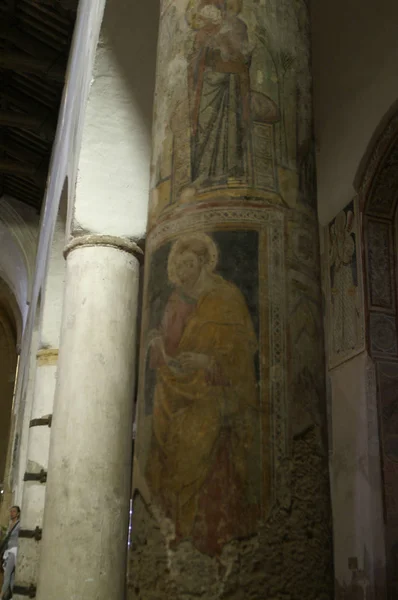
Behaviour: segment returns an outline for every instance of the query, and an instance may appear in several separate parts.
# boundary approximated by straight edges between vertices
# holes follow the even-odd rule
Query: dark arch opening
[[[10,451],[10,436],[12,428],[12,413],[14,392],[18,361],[18,340],[21,316],[16,311],[17,304],[12,292],[4,281],[0,279],[0,482],[1,490],[0,501],[5,500],[6,478],[8,467]]]
[[[377,397],[381,461],[383,482],[386,558],[387,593],[389,600],[398,599],[398,480],[398,284],[397,271],[398,243],[397,220],[398,188],[398,111],[396,106],[395,113],[386,120],[382,120],[385,127],[374,143],[372,151],[368,152],[366,168],[362,172],[360,187],[360,195],[363,208],[363,224],[366,315],[367,345],[369,353],[375,363],[377,382]]]

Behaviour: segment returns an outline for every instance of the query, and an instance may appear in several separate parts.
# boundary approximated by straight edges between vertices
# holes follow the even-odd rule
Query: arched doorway
[[[5,282],[0,277],[0,484],[2,488],[1,500],[4,500],[3,494],[4,488],[11,427],[13,397],[15,382],[18,359],[18,342],[21,326],[19,312],[16,301],[11,291]]]
[[[397,274],[398,252],[397,206],[398,202],[398,112],[390,120],[376,143],[370,156],[362,179],[361,192],[363,213],[364,256],[367,310],[366,315],[366,323],[368,351],[375,365],[377,381],[377,395],[381,459],[382,463],[383,482],[388,598],[392,600],[398,598],[398,278]]]

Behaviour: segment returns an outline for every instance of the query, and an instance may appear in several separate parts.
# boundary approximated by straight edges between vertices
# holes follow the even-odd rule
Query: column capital
[[[127,238],[116,236],[97,234],[89,234],[87,235],[79,236],[72,239],[66,244],[63,254],[65,259],[73,251],[79,248],[85,247],[100,246],[111,247],[134,255],[139,259],[145,254],[138,244],[132,241]]]

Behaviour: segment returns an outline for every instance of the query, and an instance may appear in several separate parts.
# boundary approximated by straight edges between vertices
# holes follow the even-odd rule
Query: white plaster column
[[[139,266],[138,256],[141,252],[137,245],[124,238],[98,235],[76,237],[66,248],[66,279],[63,316],[51,440],[37,596],[41,600],[105,600],[123,598],[125,577],[130,490],[133,406]]]

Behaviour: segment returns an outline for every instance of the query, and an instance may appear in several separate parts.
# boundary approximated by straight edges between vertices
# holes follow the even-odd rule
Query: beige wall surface
[[[322,224],[327,224],[350,200],[354,194],[353,182],[360,163],[375,130],[386,113],[398,98],[398,78],[397,74],[398,52],[398,3],[394,0],[349,0],[317,0],[312,3],[312,44],[314,85],[315,123],[318,153],[317,159],[318,171],[318,195],[319,217]]]

